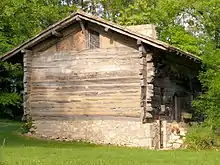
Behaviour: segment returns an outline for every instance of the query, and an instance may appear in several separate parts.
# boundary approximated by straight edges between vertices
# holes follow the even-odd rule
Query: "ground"
[[[71,142],[62,142],[48,141],[36,140],[31,138],[18,135],[18,131],[20,127],[21,123],[1,120],[0,123],[0,143],[2,143],[4,138],[6,141],[4,148],[0,148],[0,165],[177,165],[218,165],[220,161],[219,152],[215,151],[190,151],[186,150],[166,151],[151,151],[143,149],[131,148],[123,148],[108,146],[99,146],[83,143]]]

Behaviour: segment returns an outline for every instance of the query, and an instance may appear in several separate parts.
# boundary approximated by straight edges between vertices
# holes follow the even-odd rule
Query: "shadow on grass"
[[[2,143],[5,138],[5,147],[9,148],[10,147],[34,147],[38,146],[41,147],[60,148],[79,148],[84,147],[82,148],[89,147],[99,147],[99,146],[92,144],[81,142],[64,142],[52,140],[35,139],[35,138],[20,135],[20,128],[22,123],[20,122],[11,121],[5,120],[0,120],[0,144]]]

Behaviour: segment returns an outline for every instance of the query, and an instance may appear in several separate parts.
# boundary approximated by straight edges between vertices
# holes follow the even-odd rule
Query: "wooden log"
[[[145,65],[146,67],[147,63],[146,62],[146,58],[142,57],[141,59],[140,57],[140,65]]]
[[[29,100],[31,88],[30,89],[31,78],[30,80],[31,69],[30,65],[31,61],[31,57],[33,52],[31,51],[25,50],[21,51],[24,53],[23,56],[23,68],[24,74],[23,78],[24,88],[23,96],[24,100],[23,104],[24,112],[22,119],[25,120],[31,119],[30,118],[30,104]]]
[[[143,75],[146,79],[147,72],[146,69],[141,66],[141,68],[139,70],[139,75]]]
[[[83,34],[86,34],[86,30],[83,22],[81,21],[79,21],[81,29],[82,29]]]
[[[27,49],[22,49],[21,52],[23,55],[27,57],[27,54],[32,54],[32,51]],[[25,58],[22,60],[27,60]]]
[[[150,52],[148,54],[147,52],[146,59],[147,62],[152,62],[153,58],[153,54],[154,53]]]
[[[109,29],[110,28],[106,27],[104,29],[107,33]]]
[[[146,106],[144,107],[140,107],[140,113],[141,111],[140,116],[141,121],[144,125],[145,122],[146,112]]]
[[[145,78],[143,74],[142,73],[138,76],[140,76],[140,80],[143,80]]]
[[[152,116],[150,112],[153,110],[153,104],[152,99],[154,96],[154,87],[153,80],[154,82],[155,71],[153,59],[153,52],[149,50],[148,50],[146,54],[146,60],[147,66],[146,64],[147,79],[146,77],[147,81],[146,98],[147,102],[146,107],[146,121],[148,121],[147,119],[151,118],[151,120],[153,116]]]
[[[130,112],[119,114],[121,113],[110,112],[106,113],[94,112],[86,112],[86,113],[82,111],[83,112],[76,112],[78,113],[72,112],[53,112],[55,113],[47,112],[40,112],[34,111],[32,114],[32,116],[48,116],[48,117],[52,116],[50,117],[55,116],[60,116],[60,117],[65,115],[66,116],[81,115],[94,115],[109,116],[117,116],[132,117],[137,117],[140,115],[136,112]]]
[[[142,41],[141,40],[137,40],[137,44],[138,46],[142,45]]]
[[[146,56],[147,50],[144,44],[143,44],[141,40],[137,40],[137,42],[138,50],[143,54],[141,55]]]
[[[147,62],[147,71],[152,71],[153,69],[153,72],[155,68],[154,67],[154,63],[152,62]]]
[[[109,49],[102,49],[83,51],[81,52],[64,50],[67,52],[51,53],[38,53],[38,55],[33,58],[31,70],[31,99],[30,97],[31,105],[31,112],[42,112],[46,111],[52,114],[55,112],[76,112],[82,113],[80,112],[99,113],[97,114],[112,112],[119,115],[127,115],[127,112],[131,112],[140,116],[140,93],[139,76],[138,78],[140,62],[138,55],[138,51],[133,51],[129,48],[114,48]]]
[[[140,86],[142,87],[147,85],[146,79],[144,78],[145,79],[141,79],[140,82]]]
[[[63,34],[59,32],[58,32],[55,30],[54,30],[51,32],[53,36],[60,38],[63,37]]]
[[[128,116],[130,115],[123,116],[113,115],[97,114],[83,115],[85,114],[75,115],[76,114],[68,115],[64,114],[58,115],[48,114],[50,115],[44,114],[46,115],[41,115],[41,116],[37,114],[38,115],[33,115],[33,119],[36,120],[53,120],[57,121],[62,120],[66,121],[71,120],[105,120],[120,121],[124,121],[122,120],[129,121],[139,121],[139,116],[141,115],[133,116]]]
[[[141,41],[137,40],[139,41],[137,41],[138,49],[140,52],[140,71],[139,69],[140,80],[141,92],[140,103],[141,119],[142,123],[146,123],[146,117],[147,109],[146,105],[147,89],[147,67],[146,54],[146,50],[144,46],[141,42]]]

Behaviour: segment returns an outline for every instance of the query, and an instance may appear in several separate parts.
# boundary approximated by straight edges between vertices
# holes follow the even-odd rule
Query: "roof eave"
[[[31,47],[42,41],[46,38],[52,35],[52,31],[58,31],[65,27],[62,25],[65,21],[65,25],[69,23],[70,23],[76,19],[77,15],[78,14],[74,14],[58,22],[44,30],[40,33],[32,38],[23,43],[17,47],[8,52],[2,56],[0,58],[1,61],[5,61],[15,55],[22,51],[21,50],[30,48]]]
[[[201,59],[187,52],[185,52],[179,49],[164,42],[157,40],[154,39],[147,36],[143,36],[121,26],[111,22],[106,21],[100,18],[87,14],[83,12],[79,11],[54,24],[43,31],[39,34],[29,40],[28,40],[19,46],[0,57],[0,60],[4,61],[21,52],[21,50],[30,48],[46,38],[52,35],[52,31],[59,31],[68,25],[73,23],[74,19],[76,22],[76,18],[80,18],[93,23],[99,24],[99,25],[107,28],[117,32],[128,36],[141,41],[142,42],[146,44],[148,44],[156,48],[166,51],[173,51],[177,53],[177,54],[184,55],[189,58],[195,60],[193,61],[201,62]]]

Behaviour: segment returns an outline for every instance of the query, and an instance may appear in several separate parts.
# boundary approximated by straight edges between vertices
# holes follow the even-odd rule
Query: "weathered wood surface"
[[[75,50],[79,51],[80,50],[85,49],[85,36],[81,30],[79,29],[77,29],[72,32],[72,33],[68,35],[59,42],[57,44],[57,51],[64,51]]]
[[[65,51],[36,53],[33,57],[32,61],[31,104],[32,113],[33,117],[36,116],[60,115],[61,116],[66,114],[71,115],[111,115],[139,117],[140,115],[140,92],[139,69],[139,55],[138,51],[127,47],[125,48],[120,48],[98,49],[79,51]]]
[[[23,94],[23,105],[24,111],[22,119],[23,120],[25,121],[29,119],[31,114],[30,115],[31,111],[30,99],[31,91],[31,75],[32,71],[31,66],[31,62],[32,58],[31,57],[33,52],[28,50],[23,50],[23,69],[24,73],[23,80],[23,85],[24,89]]]
[[[140,79],[140,87],[141,91],[140,96],[140,105],[141,119],[142,123],[146,123],[146,119],[147,115],[150,115],[147,112],[146,101],[147,87],[147,83],[146,78],[147,80],[146,63],[147,65],[146,60],[146,55],[143,49],[143,45],[142,45],[141,41],[138,40],[137,43],[138,48],[139,52],[139,63],[140,67],[139,71]]]
[[[76,50],[80,50],[85,49],[85,36],[82,32],[79,24],[74,24],[70,26],[65,28],[62,32],[58,32],[63,35],[61,36],[63,37],[57,37],[53,35],[49,37],[45,40],[42,42],[40,42],[33,47],[34,52],[47,52],[51,50],[52,48],[55,52],[58,51],[63,51]]]
[[[96,31],[100,33],[100,48],[104,48],[123,47],[129,47],[137,49],[137,47],[136,40],[124,35],[114,32],[111,30],[106,31],[105,28],[101,27],[91,23],[88,23],[88,27],[91,29]]]
[[[193,83],[195,84],[190,84],[190,78],[195,77],[198,75],[199,68],[199,64],[193,64],[192,61],[183,58],[173,54],[167,54],[163,52],[157,51],[154,53],[152,62],[149,66],[148,73],[150,73],[154,68],[156,72],[151,72],[153,73],[151,77],[152,78],[151,83],[148,75],[148,82],[152,85],[151,89],[153,89],[151,93],[152,94],[151,99],[151,105],[153,109],[157,112],[168,117],[167,119],[175,120],[180,121],[181,116],[181,112],[187,112],[190,108],[190,102],[193,100],[190,100],[192,94],[195,94],[198,89],[199,84]],[[177,97],[177,101],[175,101],[175,94]],[[175,114],[175,111],[177,111],[178,114]],[[164,112],[161,112],[163,108]]]

